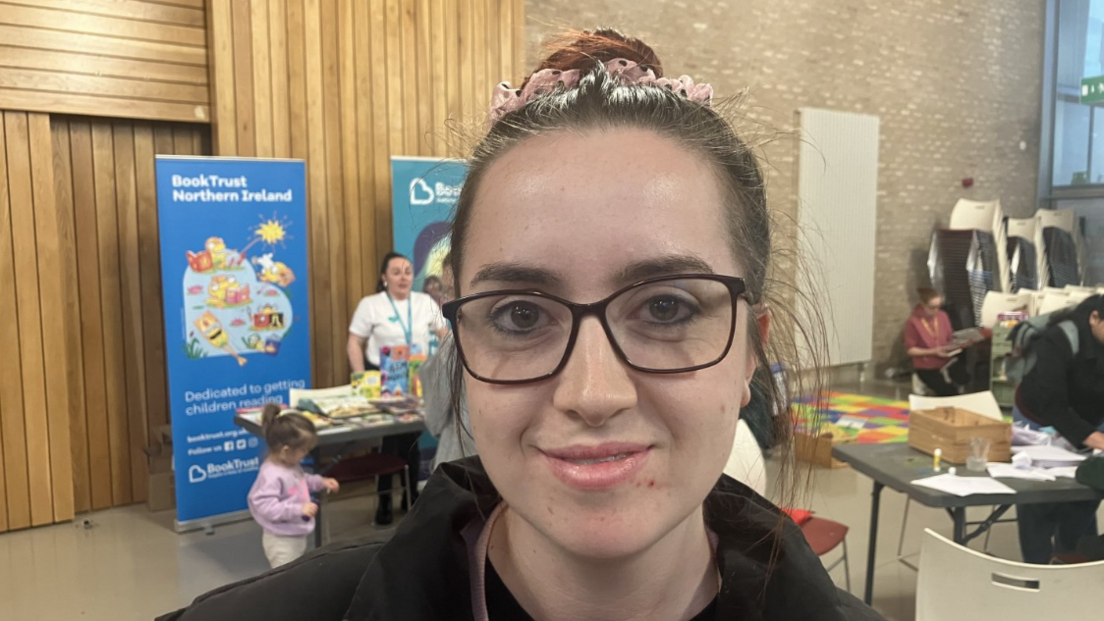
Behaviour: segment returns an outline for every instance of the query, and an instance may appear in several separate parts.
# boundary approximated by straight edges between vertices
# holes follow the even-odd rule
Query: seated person
[[[961,394],[969,380],[952,344],[953,332],[949,316],[941,308],[944,299],[932,288],[919,288],[920,301],[914,309],[905,326],[904,341],[908,355],[912,357],[916,376],[937,396],[951,396]]]

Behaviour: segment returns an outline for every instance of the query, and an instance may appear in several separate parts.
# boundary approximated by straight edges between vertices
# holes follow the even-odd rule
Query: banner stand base
[[[215,526],[243,521],[252,519],[250,512],[246,509],[241,511],[233,512],[199,519],[184,521],[174,520],[174,529],[177,534],[199,530],[213,530]]]

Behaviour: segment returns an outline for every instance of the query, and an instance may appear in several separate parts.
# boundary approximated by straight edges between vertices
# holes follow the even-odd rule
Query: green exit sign
[[[1104,76],[1096,76],[1098,77],[1082,78],[1081,85],[1080,102],[1084,104],[1093,103],[1104,102]]]

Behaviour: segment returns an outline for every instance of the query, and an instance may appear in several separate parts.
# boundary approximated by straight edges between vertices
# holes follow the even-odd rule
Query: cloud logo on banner
[[[206,480],[207,474],[204,469],[197,465],[192,465],[189,469],[188,474],[190,483],[197,483]]]
[[[421,178],[414,178],[410,185],[410,203],[413,205],[428,205],[433,203],[436,197],[432,188]]]

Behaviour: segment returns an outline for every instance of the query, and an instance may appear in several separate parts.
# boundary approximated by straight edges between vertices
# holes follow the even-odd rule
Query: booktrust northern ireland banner
[[[230,158],[157,156],[156,169],[167,362],[177,506],[177,530],[184,530],[235,517],[247,509],[247,495],[263,457],[264,443],[232,422],[237,410],[262,406],[268,402],[287,403],[289,389],[309,387],[311,378],[305,166],[302,161]]]
[[[393,229],[394,251],[411,258],[415,275],[413,287],[417,291],[423,291],[426,276],[440,275],[442,261],[447,256],[450,246],[448,234],[456,204],[467,173],[467,166],[462,160],[392,156],[391,161],[392,167]]]

